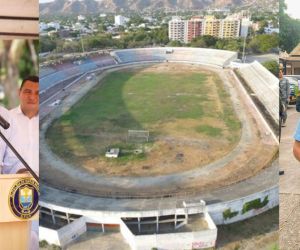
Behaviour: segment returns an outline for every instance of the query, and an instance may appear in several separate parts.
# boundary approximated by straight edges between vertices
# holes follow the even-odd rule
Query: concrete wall
[[[246,219],[252,217],[268,210],[276,206],[278,206],[279,202],[278,186],[273,186],[268,189],[246,196],[234,200],[210,204],[206,206],[207,211],[210,215],[215,224],[219,225],[222,224],[227,224]],[[83,215],[87,222],[93,223],[116,224],[120,224],[120,218],[125,217],[154,217],[158,216],[180,214],[184,214],[185,210],[184,208],[179,208],[154,210],[134,211],[97,211],[71,208],[59,206],[52,204],[46,203],[40,200],[40,206],[55,210],[56,211],[65,212],[70,214]],[[241,212],[244,204],[249,201],[259,199],[263,200],[267,195],[268,197],[269,203],[264,207],[259,209],[255,209],[243,214]],[[239,214],[230,219],[225,220],[223,217],[223,212],[227,209],[231,209],[232,212],[237,211]],[[196,214],[203,211],[199,208],[188,209],[188,214]]]
[[[87,231],[86,222],[84,217],[82,217],[80,218],[75,220],[71,223],[59,229],[58,232],[60,244],[60,246],[64,247],[74,240]]]
[[[279,194],[278,185],[271,188],[245,197],[242,197],[235,200],[213,204],[207,206],[207,210],[212,218],[215,224],[219,225],[222,224],[228,224],[247,219],[262,213],[274,207],[278,206],[279,202]],[[242,210],[245,203],[259,198],[262,202],[267,195],[269,202],[264,207],[257,209],[253,209],[243,214]],[[223,212],[229,208],[232,212],[238,212],[237,215],[229,219],[225,219],[223,216]]]
[[[84,233],[85,233],[87,229],[86,224],[85,218],[83,217],[80,218],[65,226],[57,230],[45,228],[40,226],[39,229],[39,240],[45,240],[50,244],[54,244],[63,247],[67,245]]]
[[[51,244],[59,245],[60,243],[59,239],[58,232],[57,230],[51,229],[45,227],[39,226],[39,241],[43,241],[44,240]]]
[[[184,232],[165,234],[141,235],[134,235],[128,228],[122,220],[120,226],[121,232],[124,238],[133,250],[148,250],[155,247],[155,248],[165,250],[172,250],[193,249],[197,248],[197,249],[213,247],[215,246],[217,235],[217,229],[215,225],[211,219],[208,213],[205,213],[205,218],[208,224],[208,228],[207,230],[192,232]]]

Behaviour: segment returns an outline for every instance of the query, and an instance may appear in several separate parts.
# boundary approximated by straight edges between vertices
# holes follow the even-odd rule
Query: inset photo
[[[39,91],[38,64],[38,52],[39,40],[12,39],[14,40],[0,40],[0,138],[0,167],[1,171],[0,180],[0,199],[1,203],[0,210],[0,242],[1,248],[14,250],[25,249],[38,249],[39,201],[39,182],[38,178],[39,170]]]
[[[279,250],[279,185],[279,74],[278,51],[279,37],[278,1],[153,1],[75,1],[40,1],[40,51],[39,55],[41,84],[40,93],[40,159],[41,183],[39,240],[41,249],[132,249],[136,250],[155,249],[181,250],[186,249],[258,249]]]

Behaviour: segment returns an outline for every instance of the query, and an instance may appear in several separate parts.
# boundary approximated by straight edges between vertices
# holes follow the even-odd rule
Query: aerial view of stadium
[[[117,230],[122,236],[116,244],[124,249],[205,249],[217,246],[218,226],[248,219],[278,206],[278,142],[276,132],[278,121],[278,79],[258,62],[244,64],[236,63],[237,52],[201,48],[155,47],[157,48],[131,49],[91,52],[64,58],[55,62],[47,61],[40,69],[41,84],[40,95],[40,167],[42,174],[40,207],[40,238],[64,248],[80,238],[88,231],[94,230],[103,233]]]

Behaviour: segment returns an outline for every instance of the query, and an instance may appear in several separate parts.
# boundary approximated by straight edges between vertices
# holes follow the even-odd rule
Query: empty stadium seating
[[[74,64],[73,68],[69,66],[64,68],[63,65],[60,65],[59,69],[49,68],[51,67],[45,67],[40,69],[40,91],[44,91],[44,90],[72,77],[76,75],[80,75],[93,70],[103,67],[111,65],[113,65],[116,63],[112,57],[108,56],[102,56],[100,57],[91,59],[89,58],[82,60],[79,61],[82,62],[78,65]]]
[[[259,62],[254,62],[239,68],[238,71],[243,78],[254,93],[264,106],[268,112],[277,123],[279,119],[279,88],[278,79],[263,66]]]
[[[118,50],[111,53],[120,63],[147,62],[161,62],[165,61],[176,62],[191,62],[201,64],[209,65],[213,65],[223,67],[227,65],[229,61],[233,60],[237,58],[237,53],[235,52],[220,50],[213,49],[193,48],[144,48],[142,49],[136,49]]]

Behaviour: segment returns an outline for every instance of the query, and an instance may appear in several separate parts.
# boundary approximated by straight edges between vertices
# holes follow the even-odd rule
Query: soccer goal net
[[[148,142],[149,140],[149,131],[143,130],[128,130],[128,134],[127,141],[131,143],[139,143]]]

